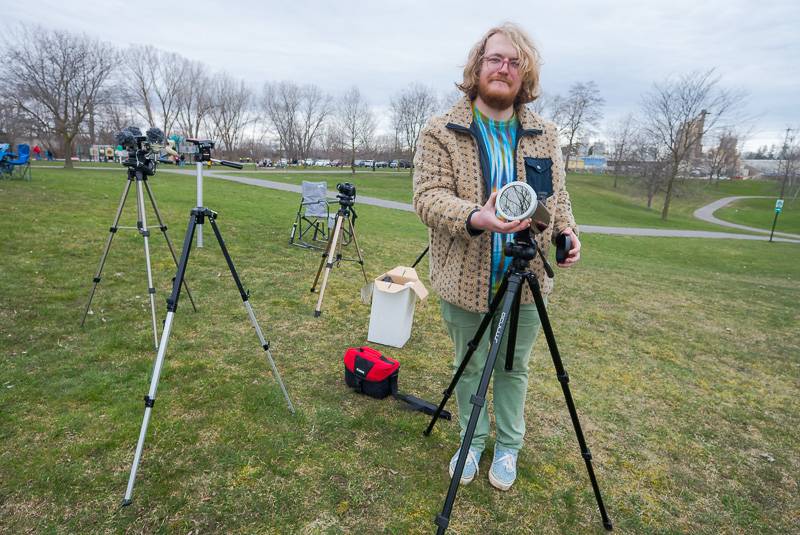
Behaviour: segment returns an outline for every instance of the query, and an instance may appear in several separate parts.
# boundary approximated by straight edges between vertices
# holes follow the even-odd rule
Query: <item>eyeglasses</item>
[[[507,62],[509,71],[517,72],[519,70],[521,62],[516,58],[504,58],[498,55],[494,55],[483,58],[484,63],[488,66],[492,73],[501,69],[503,64]]]

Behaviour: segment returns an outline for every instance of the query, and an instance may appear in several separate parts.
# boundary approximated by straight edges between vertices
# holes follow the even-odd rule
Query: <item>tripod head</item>
[[[529,228],[522,231],[515,233],[513,241],[505,244],[504,255],[512,257],[512,262],[510,269],[517,271],[528,271],[530,262],[535,258],[538,253],[543,263],[545,271],[550,278],[554,278],[554,273],[542,251],[531,237]]]
[[[211,157],[211,152],[215,146],[215,142],[211,140],[201,140],[190,138],[185,141],[194,144],[197,149],[195,156],[195,162],[211,162],[238,169],[242,169],[243,165],[237,163],[224,160],[215,159]]]
[[[337,192],[338,190],[337,198],[340,205],[340,210],[346,217],[351,211],[353,215],[353,222],[357,217],[354,207],[356,192],[356,187],[352,183],[346,182],[337,184]]]
[[[145,176],[151,176],[155,174],[156,168],[155,152],[152,144],[158,141],[159,132],[163,141],[163,134],[158,128],[152,128],[148,130],[147,135],[142,135],[141,131],[138,127],[132,126],[128,126],[114,136],[118,145],[122,146],[128,153],[127,159],[123,161],[123,165],[129,168],[133,172],[140,172]]]

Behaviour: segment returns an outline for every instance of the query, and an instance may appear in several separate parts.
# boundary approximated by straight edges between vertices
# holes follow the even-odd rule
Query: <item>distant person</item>
[[[54,156],[51,150],[47,149],[46,152],[46,157],[47,161],[54,161]]]
[[[34,146],[33,151],[35,160],[40,160],[41,158],[41,149],[38,145],[38,144]]]
[[[463,81],[457,86],[465,95],[445,114],[430,120],[420,135],[413,176],[413,200],[415,210],[430,232],[430,280],[441,299],[442,317],[455,348],[454,371],[463,359],[507,267],[503,246],[513,239],[513,233],[529,228],[531,220],[507,222],[496,217],[495,201],[498,189],[514,180],[526,180],[537,192],[552,215],[551,222],[535,239],[546,257],[553,235],[567,233],[574,244],[560,268],[570,267],[579,260],[581,248],[566,186],[557,127],[524,105],[538,98],[540,57],[527,33],[512,23],[490,29],[472,48],[463,72]],[[523,445],[529,358],[541,324],[529,287],[523,287],[512,371],[505,371],[505,335],[493,375],[493,403],[496,427],[494,454],[489,470],[489,482],[499,490],[508,490],[516,480],[518,454]],[[485,333],[455,389],[462,440],[473,408],[471,398],[477,391],[489,350],[489,339],[500,319],[495,315],[493,327]],[[491,428],[487,404],[483,405],[461,479],[463,485],[474,479]],[[552,291],[552,280],[547,277],[538,258],[530,264],[545,297]],[[458,451],[449,462],[450,476],[454,474]]]

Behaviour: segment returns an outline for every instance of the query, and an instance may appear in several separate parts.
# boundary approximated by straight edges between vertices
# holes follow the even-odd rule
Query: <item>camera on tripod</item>
[[[195,157],[196,161],[205,162],[212,160],[211,153],[215,146],[214,141],[209,140],[187,139],[187,141],[194,144],[197,148],[197,152]]]
[[[238,163],[212,158],[211,152],[215,147],[215,142],[207,139],[203,140],[191,138],[185,140],[195,145],[197,151],[195,154],[195,163],[211,162],[225,166],[238,169],[242,169],[243,165]]]
[[[353,206],[356,194],[356,187],[352,183],[346,182],[344,183],[338,183],[336,187],[338,192],[337,198],[339,201],[340,205],[345,206],[351,207]]]
[[[146,135],[142,135],[141,131],[138,127],[132,126],[128,126],[116,134],[115,138],[118,145],[122,146],[128,153],[128,158],[122,163],[127,167],[140,171],[147,176],[151,176],[155,174],[157,157],[159,152],[164,145],[165,139],[164,133],[159,128],[153,127],[147,130]]]

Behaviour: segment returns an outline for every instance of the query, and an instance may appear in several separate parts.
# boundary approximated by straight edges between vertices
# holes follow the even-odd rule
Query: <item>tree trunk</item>
[[[678,169],[676,164],[673,168],[667,183],[667,187],[666,191],[664,204],[662,209],[661,218],[663,220],[667,220],[668,214],[671,198],[673,186]]]
[[[65,135],[63,137],[64,159],[64,169],[73,169],[73,163],[71,158],[73,150],[73,137]]]

